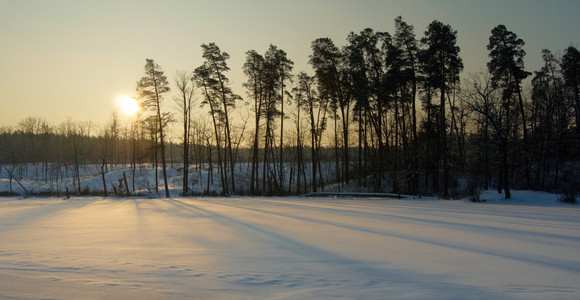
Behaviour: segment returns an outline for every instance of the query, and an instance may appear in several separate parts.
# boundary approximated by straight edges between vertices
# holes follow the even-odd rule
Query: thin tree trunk
[[[225,127],[226,135],[226,147],[227,147],[225,156],[227,157],[229,153],[232,190],[232,192],[235,192],[235,183],[234,172],[235,162],[233,156],[231,141],[230,128],[228,111],[227,106],[227,98],[225,90],[225,85],[218,67],[216,66],[214,60],[213,64],[214,64],[220,85],[222,97],[222,102],[224,110]],[[224,165],[228,164],[224,162]]]
[[[525,110],[522,96],[521,94],[520,83],[516,78],[516,87],[518,96],[520,113],[522,120],[522,125],[524,142],[527,146],[528,136],[527,127],[527,123],[525,115]]]
[[[343,168],[342,177],[343,184],[349,182],[349,129],[348,131],[349,123],[349,106],[344,107],[344,104],[341,108],[341,113],[343,132],[343,162],[342,170]]]
[[[448,199],[449,195],[449,167],[446,136],[446,131],[445,108],[445,88],[443,85],[440,89],[440,123],[441,152],[442,156],[443,170],[443,197]]]
[[[340,182],[340,177],[341,179],[340,172],[341,168],[340,167],[339,157],[338,150],[338,141],[337,122],[337,117],[336,110],[334,110],[334,132],[335,152],[335,179],[336,183]]]
[[[575,104],[574,102],[576,121],[576,132],[579,136],[580,134],[580,92],[578,87],[577,84],[574,88]]]
[[[157,115],[159,122],[160,147],[161,149],[161,156],[163,175],[165,191],[165,196],[168,197],[170,196],[168,187],[167,174],[166,166],[165,149],[164,141],[163,126],[161,116],[160,105],[158,95],[157,97]]]
[[[259,180],[258,171],[259,167],[258,162],[259,140],[259,126],[261,110],[261,100],[256,95],[255,104],[256,115],[255,120],[255,130],[254,135],[253,152],[252,167],[250,187],[250,191],[253,195],[258,184]],[[255,88],[255,95],[257,92],[257,88]]]
[[[279,156],[280,160],[279,165],[280,189],[283,194],[284,192],[284,166],[283,153],[284,149],[283,147],[284,125],[284,76],[282,76],[281,91],[281,100],[280,133],[280,149]]]
[[[502,139],[502,165],[503,165],[502,169],[503,175],[502,173],[503,181],[503,188],[505,192],[505,198],[506,200],[511,198],[511,194],[509,180],[509,174],[508,153],[508,144],[507,137]]]
[[[317,136],[315,123],[314,122],[314,114],[312,104],[311,102],[309,105],[310,116],[311,122],[311,150],[312,172],[312,180],[313,192],[317,191],[316,177],[317,165],[317,159],[316,146],[317,148],[316,136]]]
[[[183,103],[184,117],[183,115],[184,122],[184,126],[183,149],[183,174],[182,191],[184,195],[188,195],[188,185],[189,179],[188,181],[189,153],[189,132],[190,112],[190,108],[187,102],[186,96],[184,93],[183,98]]]
[[[105,166],[106,162],[104,159],[100,167],[101,169],[101,176],[103,185],[104,197],[106,197],[108,196],[106,184],[105,175]]]
[[[357,165],[358,171],[358,177],[357,181],[359,186],[361,185],[361,174],[366,174],[366,172],[362,172],[362,139],[363,135],[362,128],[363,121],[362,116],[362,109],[360,109],[358,113],[358,161]]]
[[[81,190],[80,181],[79,159],[78,158],[78,148],[76,134],[73,137],[73,141],[75,160],[75,166],[77,181],[77,194],[80,194]]]

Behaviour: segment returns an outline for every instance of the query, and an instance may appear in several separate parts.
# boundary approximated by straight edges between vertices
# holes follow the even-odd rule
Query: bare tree
[[[315,84],[315,78],[303,72],[298,75],[297,85],[293,90],[295,99],[299,105],[307,114],[307,120],[310,126],[311,145],[312,189],[315,193],[317,190],[317,184],[316,177],[318,172],[322,179],[322,171],[320,170],[321,142],[323,132],[326,128],[327,120],[327,114],[329,107],[328,101],[324,98],[320,98],[314,86]],[[319,186],[323,186],[322,181]]]
[[[183,183],[182,192],[185,196],[188,192],[189,154],[190,139],[191,131],[191,117],[193,101],[194,89],[192,74],[182,71],[178,71],[175,79],[175,83],[179,92],[179,96],[174,99],[175,102],[181,111],[182,115],[183,129],[183,136],[182,140],[183,144]]]
[[[498,178],[498,192],[505,191],[505,199],[511,199],[509,172],[509,142],[513,129],[510,117],[510,112],[512,109],[508,100],[500,95],[500,91],[492,84],[492,80],[488,74],[483,73],[470,79],[468,85],[467,98],[466,100],[471,110],[483,116],[485,121],[493,130],[500,154],[500,168]]]

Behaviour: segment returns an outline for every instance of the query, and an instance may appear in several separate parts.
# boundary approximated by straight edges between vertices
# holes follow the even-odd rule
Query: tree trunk
[[[335,181],[336,183],[340,182],[341,177],[340,174],[340,170],[341,170],[340,166],[338,150],[338,146],[337,117],[336,110],[334,110],[334,134],[335,150]]]
[[[508,153],[508,144],[507,137],[506,137],[502,139],[502,166],[503,188],[505,192],[505,198],[506,200],[511,198],[510,186],[509,181],[509,174]]]
[[[163,126],[162,122],[160,109],[159,100],[157,102],[157,113],[159,121],[159,130],[160,140],[161,156],[163,172],[164,185],[165,189],[165,195],[167,198],[170,196],[168,187],[167,174],[166,166],[165,149],[164,141]]]
[[[440,87],[440,137],[441,149],[443,168],[443,197],[448,199],[449,195],[449,178],[450,174],[449,170],[448,153],[446,137],[446,131],[445,108],[445,86]]]
[[[362,139],[363,135],[362,128],[363,121],[362,116],[362,109],[360,109],[358,113],[358,163],[357,161],[358,177],[357,182],[360,187],[361,183],[361,174],[366,174],[366,172],[362,172]]]
[[[235,183],[234,172],[235,162],[233,156],[231,141],[229,118],[227,104],[227,99],[225,85],[218,67],[216,65],[214,60],[214,64],[220,85],[222,97],[222,102],[224,110],[225,127],[226,135],[226,152],[225,157],[229,156],[230,163],[231,181],[232,187],[231,185],[232,192],[235,192]],[[224,162],[224,166],[228,164]]]
[[[574,105],[575,109],[576,123],[576,132],[580,137],[580,92],[578,87],[577,84],[574,88],[575,101]]]
[[[280,127],[280,145],[279,160],[280,158],[279,165],[280,190],[283,194],[284,190],[284,168],[283,153],[284,149],[283,147],[284,125],[284,78],[282,75],[281,102],[281,106]]]
[[[106,184],[105,175],[105,166],[106,162],[104,159],[100,167],[101,169],[101,176],[103,185],[104,197],[106,197],[108,196]]]
[[[183,104],[184,108],[184,121],[183,154],[183,178],[182,189],[183,195],[188,195],[188,182],[189,182],[188,178],[189,156],[189,115],[190,109],[187,105],[186,95],[183,95],[184,99]]]
[[[79,195],[81,191],[80,180],[80,175],[78,153],[78,148],[76,134],[73,137],[74,150],[75,160],[75,167],[77,182],[77,195]]]
[[[349,182],[349,129],[349,110],[350,110],[348,105],[344,106],[344,104],[341,108],[341,113],[343,132],[343,159],[342,165],[343,163],[342,170],[343,168],[342,177],[343,184]]]
[[[259,126],[261,110],[261,100],[256,95],[255,104],[255,111],[256,109],[254,140],[253,147],[252,170],[251,175],[250,190],[251,194],[254,194],[258,184],[259,180],[258,171],[259,167],[258,163],[259,139]],[[257,92],[257,88],[255,88],[255,95]]]
[[[527,145],[528,139],[527,127],[527,123],[525,115],[525,111],[524,107],[523,100],[521,93],[520,84],[518,80],[516,80],[516,87],[518,96],[519,104],[520,116],[521,114],[523,131],[524,144]]]
[[[317,135],[316,130],[316,126],[314,122],[314,113],[312,105],[314,104],[310,103],[309,104],[309,108],[311,124],[311,150],[312,172],[312,180],[313,192],[317,191],[316,177],[317,165],[317,153],[316,149],[317,145],[316,137]]]

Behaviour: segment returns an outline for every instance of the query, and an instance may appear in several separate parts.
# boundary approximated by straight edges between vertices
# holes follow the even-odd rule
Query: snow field
[[[517,201],[477,204],[460,201],[426,200],[232,197],[225,198],[113,199],[100,198],[42,199],[0,198],[0,299],[103,299],[189,299],[193,298],[240,299],[313,299],[318,298],[377,299],[576,299],[580,293],[580,212],[577,207],[539,200],[546,198],[529,192],[515,193],[515,199],[536,199],[528,206]]]

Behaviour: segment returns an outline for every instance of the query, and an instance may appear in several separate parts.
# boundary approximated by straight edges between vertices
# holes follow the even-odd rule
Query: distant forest
[[[4,168],[33,163],[44,166],[44,177],[54,165],[72,165],[78,174],[79,165],[99,165],[103,173],[116,164],[130,168],[145,164],[162,168],[168,197],[166,167],[171,164],[183,172],[183,194],[188,194],[189,175],[207,167],[220,176],[221,194],[282,195],[321,191],[331,185],[345,189],[423,195],[436,195],[447,198],[476,193],[482,189],[496,189],[510,199],[510,188],[543,190],[562,193],[576,193],[580,184],[580,52],[570,45],[559,58],[548,49],[542,51],[543,67],[530,73],[524,66],[524,41],[501,24],[493,28],[489,37],[487,70],[460,80],[463,67],[456,29],[439,21],[431,22],[421,37],[415,36],[414,27],[398,16],[393,34],[369,29],[348,34],[346,47],[337,47],[329,37],[313,40],[309,62],[315,73],[293,73],[293,63],[284,50],[272,44],[264,54],[248,50],[243,68],[246,78],[244,96],[235,94],[228,81],[228,55],[214,43],[203,44],[203,63],[195,70],[180,73],[170,82],[154,59],[146,59],[144,74],[136,83],[136,96],[142,109],[130,124],[120,124],[115,114],[105,126],[68,121],[57,125],[49,124],[42,118],[28,117],[13,127],[0,128],[0,163]],[[243,106],[252,112],[240,118],[232,116]],[[168,109],[170,101],[176,103],[179,109]],[[168,127],[172,123],[178,130],[170,133]],[[241,175],[249,185],[238,184]]]

